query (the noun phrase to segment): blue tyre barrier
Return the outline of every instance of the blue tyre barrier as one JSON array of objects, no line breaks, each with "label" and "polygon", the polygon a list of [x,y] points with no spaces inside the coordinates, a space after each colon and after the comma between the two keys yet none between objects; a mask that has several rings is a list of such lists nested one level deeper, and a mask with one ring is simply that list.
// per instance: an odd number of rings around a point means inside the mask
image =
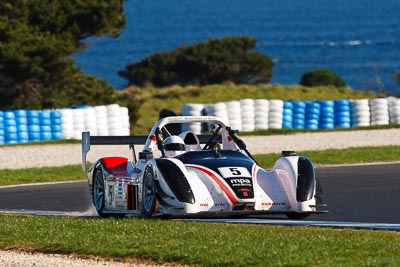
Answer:
[{"label": "blue tyre barrier", "polygon": [[332,129],[334,128],[334,124],[332,123],[320,123],[319,126],[320,129]]},{"label": "blue tyre barrier", "polygon": [[17,110],[11,110],[13,111],[10,111],[14,113],[15,117],[26,117],[27,115],[27,114],[26,110],[23,110],[19,109]]},{"label": "blue tyre barrier", "polygon": [[319,125],[317,124],[305,124],[305,129],[312,130],[317,130],[319,127]]},{"label": "blue tyre barrier", "polygon": [[28,125],[28,132],[40,132],[40,126],[35,124],[36,125]]},{"label": "blue tyre barrier", "polygon": [[40,132],[51,132],[51,126],[49,125],[41,125],[40,128]]},{"label": "blue tyre barrier", "polygon": [[288,129],[292,129],[293,127],[293,125],[291,121],[283,121],[282,126],[282,128]]},{"label": "blue tyre barrier", "polygon": [[28,121],[26,117],[16,117],[16,118],[15,120],[17,125],[20,124],[26,124],[24,125],[28,124]]},{"label": "blue tyre barrier", "polygon": [[17,127],[13,125],[9,125],[11,126],[5,126],[4,129],[5,133],[17,133]]},{"label": "blue tyre barrier", "polygon": [[16,141],[18,137],[17,133],[15,132],[5,132],[5,138],[6,142],[8,140],[14,140]]},{"label": "blue tyre barrier", "polygon": [[293,124],[292,124],[294,129],[304,129],[305,124],[305,120],[303,119],[293,119]]},{"label": "blue tyre barrier", "polygon": [[17,135],[18,144],[19,143],[27,143],[29,140],[29,136],[28,132],[19,132]]},{"label": "blue tyre barrier", "polygon": [[62,115],[60,111],[51,111],[50,114],[50,118],[53,119],[61,119],[62,117]]},{"label": "blue tyre barrier", "polygon": [[62,132],[62,125],[52,124],[51,127],[51,131],[54,132]]},{"label": "blue tyre barrier", "polygon": [[297,101],[293,102],[293,128],[296,129],[304,129],[305,123],[305,117],[306,107],[306,103],[301,101]]},{"label": "blue tyre barrier", "polygon": [[15,116],[13,112],[11,111],[5,111],[7,112],[3,112],[3,117],[4,121],[7,120],[11,119],[15,119]]},{"label": "blue tyre barrier", "polygon": [[304,113],[294,113],[293,116],[293,121],[296,120],[305,120],[306,116],[306,114]]},{"label": "blue tyre barrier", "polygon": [[63,136],[62,132],[51,132],[52,139],[62,139],[63,137]]},{"label": "blue tyre barrier", "polygon": [[315,130],[319,128],[320,108],[320,104],[317,102],[308,101],[307,103],[306,101],[306,110],[305,127],[306,129]]},{"label": "blue tyre barrier", "polygon": [[27,118],[28,124],[32,125],[36,125],[40,124],[40,119],[37,117],[29,117]]},{"label": "blue tyre barrier", "polygon": [[29,140],[32,141],[40,141],[40,134],[38,137],[37,135],[40,131],[39,125],[40,123],[39,115],[39,111],[35,110],[27,110],[26,115],[27,113],[28,130],[29,136]]},{"label": "blue tyre barrier", "polygon": [[39,111],[35,110],[28,110],[26,113],[27,117],[30,118],[39,118]]},{"label": "blue tyre barrier", "polygon": [[17,124],[15,119],[5,119],[3,122],[3,123],[5,127],[10,126],[16,126]]},{"label": "blue tyre barrier", "polygon": [[334,123],[334,116],[332,115],[325,115],[324,117],[320,116],[319,122],[323,124],[326,123]]},{"label": "blue tyre barrier", "polygon": [[318,101],[316,102],[320,105],[320,109],[319,128],[322,129],[333,129],[334,127],[334,101],[327,100],[323,100],[322,101]]},{"label": "blue tyre barrier", "polygon": [[51,113],[48,111],[40,111],[39,113],[39,117],[41,120],[44,119],[51,119]]},{"label": "blue tyre barrier", "polygon": [[60,118],[52,118],[51,121],[51,125],[62,125],[62,119]]},{"label": "blue tyre barrier", "polygon": [[351,123],[350,122],[348,123],[343,122],[341,123],[335,123],[335,127],[340,128],[349,128],[351,127]]},{"label": "blue tyre barrier", "polygon": [[296,109],[301,109],[299,110],[305,109],[306,105],[306,103],[301,101],[296,101],[294,102],[293,103],[293,107],[294,111]]},{"label": "blue tyre barrier", "polygon": [[288,101],[285,101],[283,107],[282,116],[283,114],[282,121],[282,128],[291,129],[293,128],[293,103]]},{"label": "blue tyre barrier", "polygon": [[40,123],[38,124],[42,125],[46,125],[49,126],[53,123],[51,123],[51,119],[43,118],[44,119],[40,119]]},{"label": "blue tyre barrier", "polygon": [[335,120],[334,125],[335,123],[335,127],[342,128],[350,128],[351,126],[351,110],[350,101],[346,100],[336,100],[334,102]]},{"label": "blue tyre barrier", "polygon": [[293,102],[287,101],[285,101],[283,107],[283,109],[293,109]]},{"label": "blue tyre barrier", "polygon": [[25,124],[19,124],[15,127],[17,127],[17,132],[28,132],[28,126]]},{"label": "blue tyre barrier", "polygon": [[29,140],[30,141],[40,141],[41,139],[41,137],[40,132],[28,132]]},{"label": "blue tyre barrier", "polygon": [[48,132],[40,132],[40,140],[51,140],[52,136],[51,132],[50,131]]}]

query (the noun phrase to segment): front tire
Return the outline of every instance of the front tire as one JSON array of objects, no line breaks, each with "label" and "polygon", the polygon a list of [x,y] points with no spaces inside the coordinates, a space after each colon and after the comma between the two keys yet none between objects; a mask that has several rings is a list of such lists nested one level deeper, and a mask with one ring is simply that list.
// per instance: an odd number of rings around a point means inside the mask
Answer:
[{"label": "front tire", "polygon": [[156,193],[155,178],[153,170],[151,166],[147,166],[145,170],[143,178],[142,197],[142,213],[147,216],[151,216],[155,211],[156,205]]},{"label": "front tire", "polygon": [[102,170],[98,167],[95,171],[95,174],[93,180],[93,203],[96,209],[96,210],[100,217],[106,217],[104,213],[103,213],[105,205],[105,190],[103,174]]}]

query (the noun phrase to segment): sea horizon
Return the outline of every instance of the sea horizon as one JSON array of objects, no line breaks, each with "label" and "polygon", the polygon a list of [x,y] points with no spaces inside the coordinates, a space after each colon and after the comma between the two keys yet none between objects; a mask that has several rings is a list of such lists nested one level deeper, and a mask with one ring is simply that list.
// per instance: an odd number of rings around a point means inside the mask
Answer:
[{"label": "sea horizon", "polygon": [[400,96],[400,86],[393,79],[395,73],[400,70],[400,17],[397,13],[400,9],[400,1],[390,0],[383,2],[376,0],[356,0],[349,2],[338,0],[325,1],[317,0],[283,0],[278,2],[261,0],[221,0],[217,1],[205,0],[197,2],[181,0],[169,1],[163,0],[142,2],[137,0],[130,0],[123,3],[127,19],[126,27],[117,38],[90,38],[84,41],[90,45],[88,49],[72,56],[85,73],[96,75],[99,79],[105,79],[119,90],[127,85],[127,80],[118,76],[117,71],[124,69],[126,65],[140,61],[156,52],[173,50],[181,46],[206,41],[210,38],[222,38],[228,36],[248,36],[258,39],[255,50],[270,56],[275,62],[271,84],[298,84],[303,74],[308,71],[324,68],[332,70],[345,80],[346,84],[356,90],[367,90],[378,91],[377,79],[381,80],[386,93]]}]

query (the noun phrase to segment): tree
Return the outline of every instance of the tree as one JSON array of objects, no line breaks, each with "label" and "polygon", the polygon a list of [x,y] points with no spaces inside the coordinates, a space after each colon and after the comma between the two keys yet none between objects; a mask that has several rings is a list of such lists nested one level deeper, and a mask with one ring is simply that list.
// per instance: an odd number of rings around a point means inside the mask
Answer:
[{"label": "tree", "polygon": [[169,52],[160,52],[148,57],[137,63],[127,65],[125,70],[118,71],[120,76],[127,79],[130,85],[142,86],[149,82],[156,86],[162,87],[175,84],[184,85],[194,84],[203,85],[231,81],[237,83],[264,83],[271,82],[273,63],[270,57],[255,51],[250,51],[256,46],[256,39],[245,36],[240,37],[228,37],[221,39],[211,39],[207,42],[202,42],[189,46],[184,46]]},{"label": "tree", "polygon": [[[75,66],[75,61],[69,55],[84,48],[82,40],[92,35],[99,36],[105,35],[116,36],[125,24],[125,17],[123,13],[123,0],[114,1],[98,0],[72,0],[68,1],[56,0],[8,0],[0,2],[0,105],[4,108],[50,108],[61,102],[65,105],[75,104],[77,99],[74,95],[80,95],[80,101],[93,101],[92,96],[110,93],[111,86],[104,81],[100,81],[92,76],[85,76],[80,69]],[[100,97],[97,101],[103,101],[105,97]],[[65,93],[67,87],[69,94]],[[61,101],[60,96],[65,96]]]},{"label": "tree", "polygon": [[304,73],[302,77],[301,78],[300,84],[304,86],[314,87],[315,86],[323,86],[332,85],[338,87],[342,87],[346,86],[345,81],[335,73],[327,69],[319,69]]}]

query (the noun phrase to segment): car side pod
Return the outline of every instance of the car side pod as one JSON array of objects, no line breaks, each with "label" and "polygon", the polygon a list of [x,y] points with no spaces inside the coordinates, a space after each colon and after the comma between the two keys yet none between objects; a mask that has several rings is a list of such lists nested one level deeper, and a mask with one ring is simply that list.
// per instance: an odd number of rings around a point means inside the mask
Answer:
[{"label": "car side pod", "polygon": [[192,189],[185,176],[181,169],[171,161],[162,157],[161,159],[156,159],[158,169],[161,173],[165,181],[174,194],[177,199],[181,202],[192,204],[194,204],[195,200],[194,195]]}]

